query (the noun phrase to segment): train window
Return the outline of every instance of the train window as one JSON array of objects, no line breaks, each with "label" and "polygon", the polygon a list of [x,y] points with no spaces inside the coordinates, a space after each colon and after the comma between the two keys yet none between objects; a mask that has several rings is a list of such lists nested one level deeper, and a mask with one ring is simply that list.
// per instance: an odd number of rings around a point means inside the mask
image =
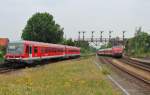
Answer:
[{"label": "train window", "polygon": [[59,50],[56,48],[55,51],[56,52]]},{"label": "train window", "polygon": [[51,52],[53,52],[53,48],[51,48]]},{"label": "train window", "polygon": [[48,48],[46,48],[46,53],[48,53]]},{"label": "train window", "polygon": [[62,52],[62,49],[59,49],[59,52]]},{"label": "train window", "polygon": [[37,53],[38,51],[37,47],[34,47],[34,53]]},{"label": "train window", "polygon": [[7,49],[7,53],[14,54],[22,54],[24,51],[24,45],[21,43],[9,43]]},{"label": "train window", "polygon": [[55,48],[52,48],[52,52],[55,52]]},{"label": "train window", "polygon": [[43,47],[42,46],[41,51],[43,54],[44,52]]},{"label": "train window", "polygon": [[32,46],[30,46],[29,49],[29,54],[32,54]]},{"label": "train window", "polygon": [[47,53],[47,48],[45,48],[45,53]]},{"label": "train window", "polygon": [[47,54],[49,52],[49,48],[47,48]]},{"label": "train window", "polygon": [[49,48],[49,52],[53,51],[51,49],[51,48]]},{"label": "train window", "polygon": [[58,50],[54,48],[54,52],[56,52]]},{"label": "train window", "polygon": [[63,52],[63,49],[61,49],[61,52]]},{"label": "train window", "polygon": [[43,48],[43,53],[45,53],[45,48]]},{"label": "train window", "polygon": [[49,54],[51,52],[51,48],[49,48]]},{"label": "train window", "polygon": [[44,53],[46,53],[47,52],[45,47],[44,49]]}]

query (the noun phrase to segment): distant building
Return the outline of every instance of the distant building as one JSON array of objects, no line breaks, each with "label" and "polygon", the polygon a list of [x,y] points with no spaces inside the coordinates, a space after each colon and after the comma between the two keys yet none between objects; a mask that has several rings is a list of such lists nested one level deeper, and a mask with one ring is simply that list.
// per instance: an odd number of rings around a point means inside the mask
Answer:
[{"label": "distant building", "polygon": [[7,38],[0,38],[0,46],[5,47],[8,45],[9,41],[9,39]]}]

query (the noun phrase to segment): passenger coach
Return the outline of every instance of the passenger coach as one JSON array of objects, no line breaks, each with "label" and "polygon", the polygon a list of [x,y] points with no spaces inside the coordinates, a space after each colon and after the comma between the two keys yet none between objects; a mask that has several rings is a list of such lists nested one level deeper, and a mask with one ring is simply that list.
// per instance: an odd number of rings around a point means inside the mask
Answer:
[{"label": "passenger coach", "polygon": [[12,42],[8,44],[7,52],[5,56],[6,61],[14,62],[18,61],[16,62],[24,62],[31,63],[36,60],[48,59],[55,58],[64,58],[75,57],[80,56],[80,48],[71,46],[55,44],[44,43],[40,42],[28,41],[20,41],[18,42]]}]

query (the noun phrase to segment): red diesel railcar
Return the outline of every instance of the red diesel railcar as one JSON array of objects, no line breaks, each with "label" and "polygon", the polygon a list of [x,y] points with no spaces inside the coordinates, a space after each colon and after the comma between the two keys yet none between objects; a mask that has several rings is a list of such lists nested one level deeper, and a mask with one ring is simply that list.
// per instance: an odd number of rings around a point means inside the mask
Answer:
[{"label": "red diesel railcar", "polygon": [[28,41],[20,41],[16,42],[12,42],[8,44],[7,52],[5,56],[6,61],[15,62],[24,62],[31,63],[35,60],[49,59],[54,58],[64,58],[80,56],[80,48],[71,46],[55,44],[44,43],[40,42]]},{"label": "red diesel railcar", "polygon": [[99,55],[103,55],[115,57],[122,57],[123,53],[123,47],[121,46],[115,46],[115,47],[104,49],[98,50],[97,53]]}]

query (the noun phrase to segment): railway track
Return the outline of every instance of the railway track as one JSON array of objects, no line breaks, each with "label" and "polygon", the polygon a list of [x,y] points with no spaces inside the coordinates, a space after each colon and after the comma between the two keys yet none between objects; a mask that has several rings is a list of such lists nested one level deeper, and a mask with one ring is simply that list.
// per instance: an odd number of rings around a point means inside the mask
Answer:
[{"label": "railway track", "polygon": [[0,64],[0,74],[7,73],[15,70],[13,67],[7,66],[4,64]]},{"label": "railway track", "polygon": [[145,83],[150,85],[150,71],[148,65],[143,65],[143,63],[133,62],[133,59],[132,61],[127,59],[115,59],[108,57],[102,57],[104,58],[100,58],[100,61],[104,63],[108,63],[106,64],[110,63],[114,66],[121,70],[122,71],[123,71],[142,81],[145,82]]},{"label": "railway track", "polygon": [[0,74],[1,74],[9,72],[15,71],[15,69],[7,68],[0,68]]},{"label": "railway track", "polygon": [[142,69],[146,71],[150,72],[150,63],[142,62],[131,59],[127,57],[124,57],[118,60],[120,61],[127,64],[134,66],[134,67]]}]

